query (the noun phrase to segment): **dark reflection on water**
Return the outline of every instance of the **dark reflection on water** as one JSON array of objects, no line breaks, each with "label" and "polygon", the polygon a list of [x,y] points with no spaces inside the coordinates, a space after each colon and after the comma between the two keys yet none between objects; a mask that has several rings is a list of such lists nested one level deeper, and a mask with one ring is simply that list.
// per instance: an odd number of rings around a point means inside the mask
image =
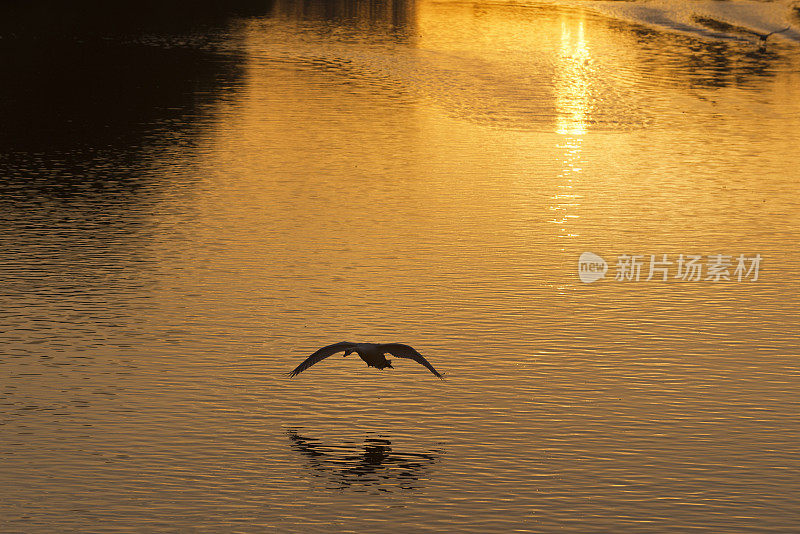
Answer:
[{"label": "dark reflection on water", "polygon": [[330,0],[326,1],[304,0],[275,0],[272,15],[300,20],[350,21],[361,25],[369,22],[374,26],[379,26],[410,29],[415,23],[415,0]]},{"label": "dark reflection on water", "polygon": [[269,3],[240,0],[221,8],[218,2],[96,2],[85,0],[66,4],[57,2],[13,3],[0,5],[0,119],[0,227],[5,235],[3,257],[6,270],[43,256],[52,259],[65,256],[67,264],[75,264],[76,249],[84,262],[110,263],[114,250],[120,251],[120,241],[139,230],[157,193],[168,183],[148,177],[148,169],[164,150],[188,155],[206,113],[240,81],[243,66],[235,47],[230,46],[235,17],[265,13]]},{"label": "dark reflection on water", "polygon": [[66,4],[57,2],[13,3],[0,7],[0,63],[4,82],[0,86],[0,116],[4,122],[0,134],[0,151],[51,151],[82,147],[102,148],[112,146],[142,144],[142,138],[158,129],[175,132],[176,124],[216,99],[220,90],[234,83],[240,74],[240,64],[215,46],[224,40],[232,16],[263,13],[268,7],[263,2],[239,1],[224,9],[214,3],[160,2],[115,3],[82,1]]},{"label": "dark reflection on water", "polygon": [[606,19],[606,23],[613,29],[634,37],[635,49],[650,70],[644,73],[650,83],[688,85],[692,87],[713,89],[734,86],[748,86],[776,76],[778,72],[790,69],[785,51],[780,44],[772,42],[763,43],[754,37],[740,37],[740,33],[721,34],[715,39],[701,39],[664,30],[660,30],[614,19]]},{"label": "dark reflection on water", "polygon": [[292,448],[306,457],[307,463],[316,476],[323,476],[343,488],[347,487],[359,491],[372,491],[389,492],[399,489],[405,490],[417,488],[432,466],[439,461],[442,450],[430,450],[423,452],[407,452],[395,451],[390,440],[382,436],[365,438],[363,443],[345,442],[335,445],[298,434],[298,430],[290,429],[288,433]]}]

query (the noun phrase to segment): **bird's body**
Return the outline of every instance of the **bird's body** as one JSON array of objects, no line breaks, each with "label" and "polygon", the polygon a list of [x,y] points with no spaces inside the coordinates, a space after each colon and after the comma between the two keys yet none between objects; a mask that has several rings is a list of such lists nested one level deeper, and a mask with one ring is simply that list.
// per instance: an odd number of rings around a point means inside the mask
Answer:
[{"label": "bird's body", "polygon": [[359,356],[368,366],[380,369],[389,368],[393,368],[390,361],[386,359],[384,352],[380,349],[381,345],[370,343],[360,343],[355,345],[352,349],[345,351],[344,357],[355,351]]},{"label": "bird's body", "polygon": [[408,345],[393,343],[378,344],[374,343],[362,343],[340,342],[319,349],[294,369],[288,376],[293,377],[318,362],[332,355],[343,351],[345,357],[354,352],[370,367],[374,367],[378,369],[393,368],[390,360],[386,359],[385,354],[390,354],[397,357],[411,359],[423,365],[437,377],[443,379],[442,375],[420,354],[414,349]]}]

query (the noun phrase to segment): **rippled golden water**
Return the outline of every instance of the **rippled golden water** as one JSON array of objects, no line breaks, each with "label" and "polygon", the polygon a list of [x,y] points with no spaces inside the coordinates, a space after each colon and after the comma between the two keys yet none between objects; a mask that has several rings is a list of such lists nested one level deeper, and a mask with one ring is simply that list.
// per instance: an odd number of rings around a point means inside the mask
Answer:
[{"label": "rippled golden water", "polygon": [[[797,242],[800,127],[800,49],[793,33],[760,45],[737,34],[711,37],[614,15],[606,3],[341,2],[321,4],[281,1],[260,13],[200,27],[129,32],[55,51],[106,75],[102,92],[73,68],[55,71],[72,83],[45,95],[27,93],[42,74],[14,64],[7,79],[23,80],[4,89],[13,130],[0,136],[0,332],[1,532],[794,532],[799,521]],[[762,256],[758,280],[645,281],[650,254]],[[443,383],[409,360],[396,361],[394,370],[377,371],[352,358],[331,357],[290,381],[285,374],[318,347],[339,341],[409,342],[448,376]],[[609,262],[607,278],[587,285],[578,278],[578,257],[589,250]],[[644,254],[642,281],[614,280],[618,256]],[[745,4],[771,21],[774,5]]]}]

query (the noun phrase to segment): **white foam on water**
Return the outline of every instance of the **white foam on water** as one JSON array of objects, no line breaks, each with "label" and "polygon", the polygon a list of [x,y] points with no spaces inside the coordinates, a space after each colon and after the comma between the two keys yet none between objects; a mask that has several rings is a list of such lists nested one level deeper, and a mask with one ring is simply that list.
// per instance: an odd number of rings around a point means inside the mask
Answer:
[{"label": "white foam on water", "polygon": [[800,3],[795,0],[784,0],[773,2],[764,2],[748,0],[728,1],[701,0],[695,1],[655,0],[648,2],[631,2],[601,1],[585,4],[608,16],[664,30],[712,39],[735,40],[758,40],[758,34],[765,34],[791,26],[789,30],[772,35],[769,39],[800,42],[800,27],[797,16]]}]

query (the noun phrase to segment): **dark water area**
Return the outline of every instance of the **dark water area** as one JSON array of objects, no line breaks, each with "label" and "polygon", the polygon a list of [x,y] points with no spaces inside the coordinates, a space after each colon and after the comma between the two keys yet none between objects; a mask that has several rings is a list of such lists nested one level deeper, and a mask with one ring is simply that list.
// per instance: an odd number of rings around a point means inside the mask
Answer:
[{"label": "dark water area", "polygon": [[[800,218],[800,20],[791,1],[575,1],[503,2],[330,0],[84,2],[3,2],[0,13],[0,532],[742,532],[796,532],[798,514],[800,344],[795,256]],[[290,379],[286,374],[319,347],[340,341],[410,343],[447,377],[443,382],[415,362],[394,357],[392,369],[371,369],[356,357],[331,356]],[[607,263],[604,277],[587,282],[578,261],[588,251]],[[685,260],[699,257],[703,277],[686,277]],[[714,279],[716,254],[729,262],[722,278]],[[632,256],[639,260],[640,274],[623,270]],[[761,270],[736,271],[738,257]]]},{"label": "dark water area", "polygon": [[[247,7],[222,9],[216,1],[198,5],[191,2],[80,2],[22,2],[3,5],[0,20],[0,56],[4,82],[0,90],[0,112],[6,125],[0,133],[0,146],[7,150],[49,152],[80,147],[101,149],[109,145],[139,144],[157,124],[167,125],[184,115],[194,113],[237,79],[236,61],[219,57],[214,41],[223,37],[233,17],[258,12],[253,2]],[[160,46],[159,39],[168,38],[171,46]]]}]

